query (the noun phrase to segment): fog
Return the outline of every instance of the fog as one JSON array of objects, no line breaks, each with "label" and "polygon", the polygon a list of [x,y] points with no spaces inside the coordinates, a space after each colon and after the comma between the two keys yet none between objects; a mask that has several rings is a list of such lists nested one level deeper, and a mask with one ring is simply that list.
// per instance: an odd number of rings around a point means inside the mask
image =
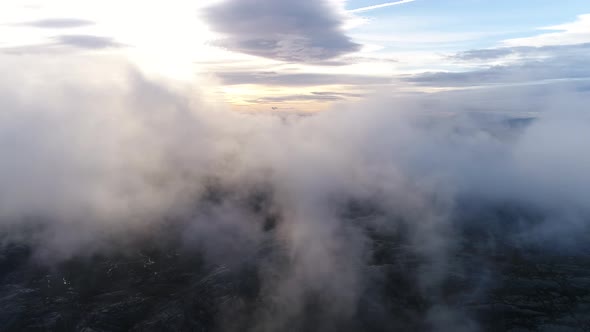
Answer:
[{"label": "fog", "polygon": [[[306,330],[301,315],[309,315],[310,302],[322,308],[313,330],[329,330],[345,326],[361,309],[382,306],[372,288],[385,274],[374,262],[375,236],[400,237],[405,255],[421,261],[412,280],[420,293],[429,301],[423,321],[437,331],[478,330],[478,321],[443,300],[443,285],[450,275],[471,269],[455,259],[464,246],[464,229],[487,234],[475,244],[493,252],[503,243],[574,252],[584,244],[590,212],[590,120],[588,92],[566,84],[483,89],[411,95],[379,92],[361,102],[336,104],[331,110],[307,116],[270,113],[245,114],[233,112],[221,104],[207,103],[199,93],[199,87],[151,79],[121,60],[80,56],[63,59],[22,56],[0,58],[0,245],[23,243],[32,248],[31,263],[51,267],[74,258],[85,259],[102,252],[132,252],[139,241],[172,237],[178,246],[201,252],[209,264],[234,268],[254,263],[261,282],[252,331]],[[483,259],[475,279],[481,284],[465,296],[475,298],[489,281]],[[496,208],[523,212],[507,222],[489,217]],[[389,317],[393,326],[403,318]]]}]

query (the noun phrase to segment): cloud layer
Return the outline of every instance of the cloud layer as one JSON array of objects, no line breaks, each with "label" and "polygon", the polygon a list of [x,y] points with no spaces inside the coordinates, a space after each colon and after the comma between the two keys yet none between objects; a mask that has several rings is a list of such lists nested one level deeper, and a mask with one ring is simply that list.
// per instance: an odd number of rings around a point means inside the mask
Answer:
[{"label": "cloud layer", "polygon": [[[375,249],[370,234],[403,238],[404,258],[420,261],[413,284],[426,300],[424,320],[441,331],[473,330],[473,322],[461,310],[444,301],[444,281],[463,266],[452,263],[463,238],[456,232],[460,221],[487,234],[488,225],[475,218],[458,218],[468,211],[509,205],[521,207],[540,215],[535,224],[516,227],[484,242],[516,241],[577,247],[576,234],[584,234],[590,213],[589,198],[590,139],[587,91],[553,89],[542,93],[535,89],[470,91],[402,98],[380,97],[308,117],[236,114],[202,103],[191,89],[148,80],[123,62],[85,57],[53,58],[27,57],[4,57],[0,63],[0,100],[5,111],[0,114],[0,225],[4,241],[24,241],[32,246],[36,258],[47,264],[113,249],[113,239],[125,243],[152,231],[163,237],[162,229],[181,228],[181,246],[200,248],[208,261],[233,266],[244,264],[262,252],[271,252],[260,263],[261,296],[255,311],[256,331],[301,330],[311,307],[324,308],[315,315],[317,326],[336,327],[355,316],[367,300],[375,312],[386,312],[387,306],[366,292],[384,274],[388,266],[370,266]],[[379,322],[396,323],[384,313]],[[529,114],[532,99],[538,107]]]},{"label": "cloud layer", "polygon": [[427,72],[404,77],[401,80],[422,85],[456,87],[469,87],[487,85],[532,84],[539,84],[557,80],[590,80],[590,62],[586,54],[589,48],[590,44],[582,44],[534,47],[525,46],[479,49],[461,52],[449,58],[464,62],[479,63],[480,68],[469,71],[445,72]]}]

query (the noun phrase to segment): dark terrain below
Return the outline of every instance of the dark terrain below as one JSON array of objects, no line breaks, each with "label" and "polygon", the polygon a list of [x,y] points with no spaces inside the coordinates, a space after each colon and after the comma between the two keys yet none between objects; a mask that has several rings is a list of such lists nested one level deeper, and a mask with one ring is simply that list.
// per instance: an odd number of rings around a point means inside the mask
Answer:
[{"label": "dark terrain below", "polygon": [[[516,211],[509,210],[481,216],[486,227],[463,227],[460,244],[448,260],[444,275],[433,287],[424,289],[416,281],[431,262],[415,255],[404,239],[403,233],[384,234],[367,229],[366,233],[371,240],[370,258],[361,272],[367,278],[354,312],[349,317],[334,315],[310,294],[304,312],[288,319],[282,330],[293,331],[478,331],[590,331],[590,244],[585,246],[587,235],[579,234],[579,238],[566,239],[567,245],[522,244],[507,235],[510,223],[523,217]],[[265,305],[260,268],[275,251],[271,241],[260,248],[255,256],[229,265],[207,261],[199,251],[178,245],[174,234],[163,240],[161,234],[121,251],[115,250],[86,257],[73,257],[57,264],[45,264],[34,257],[31,247],[5,240],[0,252],[0,331],[255,331]]]}]

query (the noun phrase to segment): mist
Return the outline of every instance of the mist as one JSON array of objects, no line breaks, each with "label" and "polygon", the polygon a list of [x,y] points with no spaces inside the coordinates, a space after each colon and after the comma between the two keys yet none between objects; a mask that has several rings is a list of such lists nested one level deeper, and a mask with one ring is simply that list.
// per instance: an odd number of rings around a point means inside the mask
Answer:
[{"label": "mist", "polygon": [[[0,247],[27,246],[26,264],[66,279],[64,264],[71,262],[95,262],[100,257],[136,257],[140,251],[145,269],[158,260],[145,253],[147,247],[199,258],[199,263],[189,260],[187,267],[204,266],[208,288],[229,278],[228,285],[244,282],[246,290],[223,290],[234,295],[202,306],[213,311],[209,330],[234,331],[377,331],[400,330],[470,331],[488,330],[477,311],[465,304],[485,303],[489,293],[501,280],[493,268],[499,264],[494,258],[512,250],[540,250],[543,255],[576,255],[586,252],[590,211],[590,120],[588,91],[557,82],[547,93],[545,86],[496,87],[425,94],[376,93],[360,102],[341,102],[328,111],[309,115],[233,112],[221,103],[205,103],[197,86],[148,77],[121,59],[75,55],[63,60],[46,56],[1,57],[0,63]],[[391,304],[406,296],[421,303]],[[216,297],[208,293],[197,293],[198,298]],[[464,288],[455,295],[450,289]]]}]

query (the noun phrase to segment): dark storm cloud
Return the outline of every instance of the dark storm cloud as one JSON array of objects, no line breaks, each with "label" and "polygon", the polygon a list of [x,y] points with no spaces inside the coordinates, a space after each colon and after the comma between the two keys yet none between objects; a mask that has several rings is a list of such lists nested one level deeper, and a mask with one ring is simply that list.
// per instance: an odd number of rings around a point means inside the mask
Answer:
[{"label": "dark storm cloud", "polygon": [[228,85],[251,84],[278,86],[309,86],[332,85],[378,85],[391,83],[391,79],[386,77],[380,77],[364,75],[321,74],[317,73],[282,74],[274,72],[220,72],[215,75],[220,78],[223,84]]},{"label": "dark storm cloud", "polygon": [[73,28],[91,25],[95,24],[94,22],[87,20],[72,18],[57,18],[53,19],[45,19],[27,22],[18,25],[30,26],[40,28]]},{"label": "dark storm cloud", "polygon": [[360,46],[352,41],[342,30],[342,19],[325,0],[287,0],[283,1],[269,0],[228,0],[205,11],[205,17],[214,31],[224,34],[225,38],[219,41],[218,45],[233,51],[284,61],[297,62],[316,62],[330,59],[359,50]]}]

